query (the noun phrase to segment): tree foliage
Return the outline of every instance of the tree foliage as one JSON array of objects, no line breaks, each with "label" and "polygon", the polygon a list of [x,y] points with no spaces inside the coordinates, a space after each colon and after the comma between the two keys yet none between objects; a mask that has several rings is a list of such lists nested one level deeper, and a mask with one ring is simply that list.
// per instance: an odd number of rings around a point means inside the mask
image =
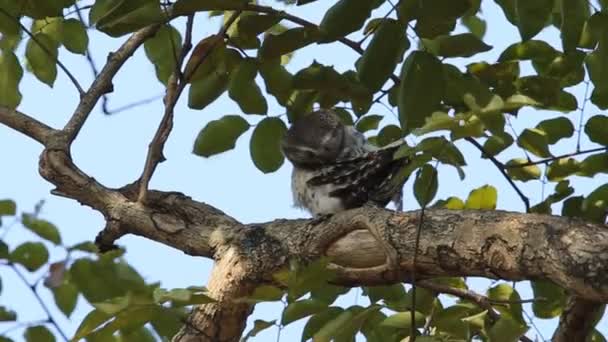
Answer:
[{"label": "tree foliage", "polygon": [[[205,158],[232,150],[241,136],[251,128],[250,153],[253,164],[264,173],[276,172],[284,162],[278,143],[288,124],[317,107],[334,108],[346,124],[352,124],[379,147],[412,136],[418,142],[402,146],[395,157],[409,155],[413,161],[400,176],[414,175],[413,196],[419,204],[458,210],[474,209],[495,210],[499,189],[489,184],[471,190],[468,198],[435,199],[438,187],[437,164],[455,167],[461,179],[468,176],[464,168],[475,156],[462,154],[463,141],[478,149],[481,158],[490,160],[521,198],[527,212],[577,217],[604,224],[608,211],[608,184],[597,183],[587,194],[575,189],[577,177],[596,179],[608,172],[608,117],[600,111],[608,109],[608,2],[601,0],[424,0],[334,0],[317,25],[297,16],[301,8],[316,0],[278,1],[268,7],[249,0],[178,0],[172,3],[155,0],[97,0],[86,4],[76,0],[30,1],[0,0],[0,106],[17,108],[21,102],[20,84],[25,70],[52,88],[59,72],[67,72],[78,89],[82,90],[61,60],[66,53],[88,55],[90,29],[118,39],[151,25],[159,25],[154,35],[145,42],[143,49],[160,82],[168,88],[168,113],[183,90],[188,92],[187,107],[201,111],[223,95],[233,100],[238,111],[209,122],[193,143],[192,153]],[[295,264],[287,273],[277,275],[277,286],[263,285],[242,301],[286,301],[285,309],[278,321],[256,320],[246,339],[272,326],[285,326],[308,317],[301,339],[350,341],[360,332],[370,341],[398,341],[418,330],[418,341],[472,340],[517,341],[530,329],[516,288],[503,282],[486,289],[487,307],[466,296],[448,302],[436,291],[419,288],[416,295],[402,284],[362,288],[371,305],[342,307],[334,301],[349,289],[331,285],[322,260],[305,266]],[[0,259],[26,282],[36,296],[42,286],[27,283],[22,273],[45,269],[44,286],[52,292],[56,308],[69,318],[81,298],[93,307],[73,337],[90,341],[145,341],[172,337],[185,319],[188,306],[213,302],[204,288],[163,290],[159,284],[149,284],[121,258],[123,250],[99,255],[91,242],[65,246],[59,229],[36,212],[18,214],[14,201],[1,200],[0,217],[14,216],[19,226],[37,237],[13,247],[0,241]],[[298,71],[290,67],[290,57],[314,44],[344,44],[359,55],[344,72],[322,62],[322,56]],[[534,316],[553,319],[564,312],[568,294],[554,283],[532,280]],[[176,20],[222,16],[221,31],[192,43],[192,26],[179,29]],[[499,52],[486,38],[487,26],[514,25],[521,37]],[[50,322],[25,325],[24,338],[28,341],[55,341],[51,326],[60,333],[61,329],[50,316]],[[555,189],[537,203],[532,203],[519,187],[529,181],[543,181]],[[466,292],[469,288],[464,278],[434,278],[433,282]],[[504,17],[502,22],[487,22],[481,6],[498,6]],[[0,307],[0,321],[14,321],[20,318],[14,308]],[[380,103],[398,115],[394,123],[374,111]],[[60,260],[49,260],[49,249],[60,249],[66,256]],[[285,117],[269,111],[274,102],[284,109]],[[545,33],[557,34],[560,44],[550,42]],[[606,341],[597,330],[588,340]],[[547,119],[534,119],[540,112],[551,113]],[[512,122],[520,122],[521,131],[512,130]],[[491,61],[490,52],[499,57]]]}]

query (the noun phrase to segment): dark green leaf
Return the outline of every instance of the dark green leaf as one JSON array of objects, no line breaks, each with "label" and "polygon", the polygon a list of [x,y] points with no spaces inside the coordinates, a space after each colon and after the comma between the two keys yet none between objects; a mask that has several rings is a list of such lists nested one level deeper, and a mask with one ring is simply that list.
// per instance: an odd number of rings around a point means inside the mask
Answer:
[{"label": "dark green leaf", "polygon": [[271,322],[258,319],[257,318],[254,322],[254,327],[246,334],[244,339],[246,340],[250,337],[254,337],[260,332],[275,325],[276,321],[277,320],[269,321]]},{"label": "dark green leaf", "polygon": [[340,315],[343,311],[343,309],[338,307],[328,307],[327,309],[312,316],[307,322],[303,330],[302,337],[302,342],[307,341],[311,338],[324,326],[329,322],[333,320]]},{"label": "dark green leaf", "polygon": [[371,286],[363,287],[363,294],[369,297],[370,302],[375,303],[381,300],[384,300],[388,302],[396,302],[404,300],[406,296],[406,293],[403,284],[399,284],[389,285],[385,285]]},{"label": "dark green leaf", "polygon": [[264,59],[280,57],[281,56],[292,52],[317,41],[319,37],[319,33],[317,27],[298,27],[286,31],[277,35],[267,35],[260,49],[260,54]]},{"label": "dark green leaf", "polygon": [[0,306],[0,322],[15,321],[17,318],[17,313],[12,310],[10,310],[3,306]]},{"label": "dark green leaf", "polygon": [[260,302],[277,301],[281,300],[284,294],[282,290],[277,287],[269,285],[261,285],[256,288],[252,294],[248,296],[245,300],[247,302],[254,302],[252,303]]},{"label": "dark green leaf", "polygon": [[306,299],[290,303],[285,309],[282,314],[281,325],[287,325],[292,322],[320,312],[328,307],[327,303],[319,300],[313,299]]},{"label": "dark green leaf", "polygon": [[63,27],[62,44],[71,52],[84,55],[86,53],[89,41],[85,26],[81,21],[73,18],[63,21]]},{"label": "dark green leaf", "polygon": [[589,119],[585,125],[585,132],[591,141],[608,147],[608,116],[602,115],[595,115]]},{"label": "dark green leaf", "polygon": [[577,173],[580,169],[580,163],[576,160],[572,158],[561,158],[554,161],[549,164],[546,171],[547,179],[551,181],[559,181],[568,177],[573,174]]},{"label": "dark green leaf", "polygon": [[560,316],[566,304],[567,294],[563,289],[551,282],[543,280],[531,281],[531,286],[534,293],[534,298],[538,300],[533,302],[532,307],[535,316],[541,318],[548,319]]},{"label": "dark green leaf", "polygon": [[562,23],[561,28],[561,38],[564,51],[570,51],[576,49],[579,44],[583,30],[584,25],[589,16],[589,3],[585,0],[575,0],[563,1],[559,1],[561,8],[561,19]]},{"label": "dark green leaf", "polygon": [[548,146],[549,140],[545,132],[538,129],[524,129],[520,134],[517,140],[517,145],[525,149],[535,155],[542,158],[546,158],[551,156]]},{"label": "dark green leaf", "polygon": [[182,45],[181,41],[182,41],[179,31],[172,26],[168,25],[163,25],[156,33],[153,37],[144,42],[144,49],[147,57],[154,66],[155,68],[157,78],[166,86],[169,78],[169,77],[175,70],[176,56],[178,56]]},{"label": "dark green leaf", "polygon": [[52,87],[57,75],[57,67],[55,63],[58,53],[58,48],[57,43],[44,33],[39,33],[33,36],[35,37],[29,39],[26,48],[26,57],[28,62],[31,67],[34,74],[40,81]]},{"label": "dark green leaf", "polygon": [[92,253],[96,253],[98,252],[98,248],[97,247],[93,242],[89,241],[85,241],[85,242],[78,243],[68,248],[69,251],[80,251]]},{"label": "dark green leaf", "polygon": [[432,165],[426,164],[417,172],[416,177],[414,184],[414,194],[418,203],[422,207],[426,207],[432,200],[435,196],[438,188],[437,171]]},{"label": "dark green leaf", "polygon": [[356,124],[355,127],[358,131],[364,133],[368,131],[377,129],[380,122],[383,118],[383,116],[379,115],[366,115],[359,119]]},{"label": "dark green leaf", "polygon": [[122,342],[156,342],[157,340],[151,331],[146,328],[142,327],[137,329],[125,331],[121,331],[120,336]]},{"label": "dark green leaf", "polygon": [[401,83],[399,93],[399,115],[401,127],[405,132],[409,132],[416,128],[423,126],[427,117],[429,117],[438,108],[444,93],[443,69],[440,61],[434,56],[428,53],[420,51],[414,51],[408,57],[403,64],[401,72]]},{"label": "dark green leaf", "polygon": [[372,1],[346,0],[339,0],[338,2],[328,9],[320,23],[319,26],[320,31],[323,37],[322,42],[329,42],[335,40],[361,28],[371,13],[372,9]]},{"label": "dark green leaf", "polygon": [[460,305],[453,305],[438,312],[433,318],[433,324],[439,331],[447,333],[454,337],[466,340],[469,340],[471,333],[469,325],[464,319],[471,316],[472,309],[468,307]]},{"label": "dark green leaf", "polygon": [[39,219],[34,216],[27,214],[22,214],[22,224],[28,229],[39,236],[47,240],[52,242],[57,245],[61,243],[61,237],[58,230],[55,225],[45,220]]},{"label": "dark green leaf", "polygon": [[279,104],[283,106],[287,106],[292,92],[292,83],[293,75],[282,66],[278,58],[271,60],[265,60],[260,63],[259,68],[259,72],[264,80],[266,88],[266,92],[274,96]]},{"label": "dark green leaf", "polygon": [[557,118],[551,119],[541,121],[536,127],[538,129],[546,133],[546,136],[549,144],[553,144],[557,143],[560,139],[572,137],[574,131],[574,127],[569,119],[562,117]]},{"label": "dark green leaf", "polygon": [[194,145],[193,153],[200,156],[207,157],[232,149],[235,145],[237,139],[250,127],[246,120],[237,115],[226,115],[220,119],[211,121],[199,132]]},{"label": "dark green leaf", "polygon": [[0,200],[0,216],[14,216],[16,213],[16,204],[13,200],[7,199],[5,200]]},{"label": "dark green leaf", "polygon": [[537,0],[533,1],[519,0],[515,0],[515,4],[517,16],[517,25],[523,41],[529,40],[541,31],[546,25],[553,8],[553,0]]},{"label": "dark green leaf", "polygon": [[247,58],[241,62],[232,75],[228,85],[228,90],[230,98],[237,102],[242,111],[247,114],[266,114],[268,110],[268,105],[260,89],[255,82],[255,78],[258,70],[256,59]]},{"label": "dark green leaf", "polygon": [[224,72],[221,70],[215,70],[201,79],[195,80],[192,83],[189,91],[188,106],[193,109],[204,109],[222,95],[228,88],[229,77],[228,73]]},{"label": "dark green leaf", "polygon": [[154,0],[132,0],[128,1],[120,0],[110,0],[109,4],[97,13],[94,21],[96,24],[97,29],[104,32],[113,37],[118,37],[136,30],[151,24],[161,22],[164,18],[159,2]]},{"label": "dark green leaf", "polygon": [[518,158],[509,160],[506,164],[508,173],[513,180],[517,180],[525,182],[531,180],[540,179],[541,175],[541,169],[536,165],[519,166],[528,163],[527,159]]},{"label": "dark green leaf", "polygon": [[359,78],[362,83],[371,91],[375,93],[385,84],[387,80],[392,74],[397,64],[401,59],[404,53],[409,47],[409,41],[405,35],[405,31],[401,24],[395,20],[391,19],[385,19],[380,23],[379,27],[374,34],[374,36],[356,65]]},{"label": "dark green leaf", "polygon": [[57,306],[66,317],[69,317],[74,310],[77,303],[78,295],[78,290],[74,284],[66,282],[57,287],[51,288],[54,298],[55,302]]},{"label": "dark green leaf", "polygon": [[586,157],[580,164],[580,171],[578,175],[589,177],[593,177],[598,173],[608,173],[608,153],[600,153],[596,154]]},{"label": "dark green leaf", "polygon": [[477,37],[478,39],[482,39],[485,35],[487,27],[486,21],[474,15],[469,15],[471,16],[466,16],[462,18],[462,23],[469,31],[471,33]]},{"label": "dark green leaf", "polygon": [[503,151],[511,145],[514,141],[511,135],[505,132],[500,133],[502,134],[496,134],[491,136],[485,141],[483,146],[485,152],[489,154],[489,156],[483,155],[482,157],[486,158],[490,156],[494,156],[498,154]]},{"label": "dark green leaf", "polygon": [[237,22],[239,31],[247,32],[248,34],[255,35],[265,32],[280,22],[282,18],[281,16],[273,15],[249,15],[239,18],[241,19]]},{"label": "dark green leaf", "polygon": [[0,259],[8,259],[10,255],[9,251],[9,247],[5,242],[0,240]]},{"label": "dark green leaf", "polygon": [[529,60],[550,62],[558,55],[558,51],[546,42],[541,40],[531,40],[523,42],[512,44],[502,52],[498,60],[500,62],[514,60]]},{"label": "dark green leaf", "polygon": [[447,57],[469,57],[481,52],[489,51],[493,47],[486,44],[473,34],[471,33],[463,33],[465,34],[447,35],[440,36],[432,40],[425,40],[424,43],[431,51],[440,56]]},{"label": "dark green leaf", "polygon": [[604,223],[606,219],[606,215],[608,212],[608,184],[603,184],[591,192],[583,201],[581,207],[583,211],[586,218],[595,222]]},{"label": "dark green leaf", "polygon": [[231,10],[240,9],[248,1],[244,0],[208,0],[204,1],[194,0],[179,0],[174,4],[174,9],[177,14],[189,14],[193,12],[200,11],[227,10]]},{"label": "dark green leaf", "polygon": [[497,190],[493,186],[489,185],[485,185],[481,187],[473,190],[472,190],[469,195],[466,201],[465,206],[466,209],[479,209],[492,210],[496,208],[497,196]]},{"label": "dark green leaf", "polygon": [[593,103],[601,109],[605,109],[608,108],[608,82],[605,81],[608,79],[608,41],[603,41],[596,50],[587,55],[585,62],[590,78],[593,83],[594,87],[591,97],[591,102]]},{"label": "dark green leaf", "polygon": [[250,151],[252,160],[257,168],[264,173],[274,172],[284,163],[284,157],[280,148],[281,140],[286,130],[284,122],[278,118],[270,117],[259,122],[255,128],[250,141]]},{"label": "dark green leaf", "polygon": [[402,129],[395,125],[387,125],[382,128],[378,134],[377,138],[378,146],[382,147],[394,142],[401,140],[403,136]]},{"label": "dark green leaf", "polygon": [[33,326],[26,329],[24,333],[24,337],[27,342],[54,342],[55,338],[53,334],[45,326],[39,325],[37,326]]},{"label": "dark green leaf", "polygon": [[22,265],[29,271],[34,271],[38,269],[48,261],[49,254],[46,248],[43,243],[37,242],[25,242],[14,249],[11,253],[9,258],[13,262],[18,263]]}]

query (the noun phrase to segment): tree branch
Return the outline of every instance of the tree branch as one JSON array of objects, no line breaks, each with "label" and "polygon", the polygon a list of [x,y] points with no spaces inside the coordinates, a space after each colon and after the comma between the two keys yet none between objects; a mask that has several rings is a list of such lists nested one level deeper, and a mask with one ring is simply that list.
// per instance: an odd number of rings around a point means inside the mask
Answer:
[{"label": "tree branch", "polygon": [[509,169],[517,168],[521,168],[534,165],[542,164],[546,164],[550,162],[564,158],[572,157],[585,154],[597,152],[608,152],[608,147],[600,147],[598,148],[588,149],[556,156],[535,161],[531,161],[521,164],[503,165],[504,168]]},{"label": "tree branch", "polygon": [[593,331],[598,319],[603,311],[604,305],[577,297],[570,297],[560,318],[559,324],[552,337],[551,341],[556,342],[586,341],[588,337]]},{"label": "tree branch", "polygon": [[17,110],[0,105],[0,123],[20,132],[44,145],[46,145],[50,136],[57,132],[56,130],[39,121],[32,117]]},{"label": "tree branch", "polygon": [[530,212],[530,202],[528,198],[515,183],[508,174],[505,169],[505,165],[501,162],[497,160],[494,156],[489,155],[485,150],[483,146],[477,142],[474,138],[466,137],[465,140],[469,142],[477,148],[477,149],[481,151],[483,158],[484,156],[487,158],[495,165],[511,186],[516,192],[524,204],[526,212]]},{"label": "tree branch", "polygon": [[[188,51],[191,47],[191,34],[186,33],[187,38],[177,61],[175,70],[169,78],[165,100],[165,111],[160,124],[149,146],[145,164],[141,177],[139,179],[139,191],[137,199],[140,203],[145,203],[148,186],[151,178],[155,170],[159,163],[165,160],[163,154],[164,146],[173,126],[174,108],[189,81],[181,72],[181,68]],[[193,69],[193,74],[211,52],[213,49],[223,38],[225,33],[236,20],[243,11],[235,11],[222,27],[210,47],[206,54],[202,56]],[[189,16],[187,26],[190,31],[192,30],[193,16]]]}]

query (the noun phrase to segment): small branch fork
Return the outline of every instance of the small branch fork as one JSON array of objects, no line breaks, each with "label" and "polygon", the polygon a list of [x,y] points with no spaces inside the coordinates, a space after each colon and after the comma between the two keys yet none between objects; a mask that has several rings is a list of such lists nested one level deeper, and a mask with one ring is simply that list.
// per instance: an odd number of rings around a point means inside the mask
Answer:
[{"label": "small branch fork", "polygon": [[[173,127],[174,108],[189,81],[181,72],[181,68],[187,54],[192,46],[191,40],[194,14],[188,17],[185,41],[178,58],[176,62],[176,68],[169,78],[165,99],[165,111],[163,117],[155,135],[150,143],[143,172],[138,182],[139,186],[137,201],[141,203],[145,203],[150,180],[155,170],[159,163],[165,160],[163,153],[164,146]],[[192,70],[196,70],[209,55],[213,49],[224,37],[227,31],[243,11],[234,11],[222,27],[206,53],[202,56]]]}]

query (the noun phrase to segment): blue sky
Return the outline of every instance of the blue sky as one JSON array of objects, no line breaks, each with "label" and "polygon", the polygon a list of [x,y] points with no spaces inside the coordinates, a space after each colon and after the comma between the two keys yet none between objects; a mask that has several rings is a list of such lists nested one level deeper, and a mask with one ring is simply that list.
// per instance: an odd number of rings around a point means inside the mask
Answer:
[{"label": "blue sky", "polygon": [[[159,166],[151,182],[151,188],[169,191],[179,191],[216,207],[244,223],[271,221],[276,218],[292,218],[305,217],[305,213],[293,208],[290,190],[291,165],[286,164],[277,172],[265,175],[256,169],[249,157],[250,131],[239,138],[235,150],[207,159],[190,154],[194,138],[207,122],[227,114],[241,114],[237,105],[225,95],[202,111],[189,110],[186,105],[187,95],[177,105],[174,128],[165,148],[166,162]],[[150,141],[162,116],[162,104],[160,100],[110,116],[104,116],[98,105],[73,146],[74,161],[83,170],[107,186],[117,187],[133,181],[140,175]],[[37,166],[41,146],[29,138],[0,125],[0,144],[5,152],[0,181],[0,198],[11,198],[17,201],[20,211],[30,211],[40,199],[47,200],[41,216],[60,227],[66,245],[92,239],[105,224],[99,213],[70,200],[50,195],[51,186],[39,176]],[[118,242],[129,250],[126,257],[150,282],[160,280],[165,288],[205,285],[212,265],[210,260],[188,256],[179,251],[140,237],[126,236]],[[467,177],[461,182],[453,168],[440,167],[438,199],[454,195],[465,199],[471,189],[490,183],[499,189],[498,209],[523,211],[524,207],[518,197],[490,162],[479,159],[479,152],[466,144],[459,143],[469,165],[466,169]],[[37,81],[32,74],[26,73],[20,87],[24,99],[19,109],[54,127],[63,127],[78,102],[78,94],[64,74],[60,72],[53,89]],[[110,109],[163,93],[163,86],[155,79],[153,67],[140,49],[115,78],[114,93],[110,95]],[[469,59],[450,59],[450,63],[462,66],[474,61],[494,60],[508,44],[519,40],[518,30],[509,24],[493,2],[483,1],[483,16],[489,24],[485,42],[494,46],[493,50]],[[340,44],[310,46],[295,56],[287,68],[295,72],[316,60],[340,71],[351,69],[357,54]],[[32,298],[7,268],[0,268],[3,284],[1,303],[18,308],[21,320],[36,320],[44,316]],[[108,52],[115,50],[124,39],[111,39],[90,29],[90,47],[99,66],[103,63]],[[85,58],[61,50],[60,58],[84,85],[89,84],[92,76]],[[287,11],[318,23],[330,2],[320,1],[300,8],[288,6]],[[217,32],[219,21],[199,14],[195,25],[193,41]],[[260,304],[248,321],[280,319],[281,304]],[[70,335],[89,309],[81,301],[76,311],[68,321],[56,310],[54,315]],[[516,131],[551,116],[550,112],[527,110],[513,124]],[[520,184],[533,204],[542,200],[542,185],[539,181]],[[608,177],[602,176],[592,180],[576,179],[576,191],[583,194],[607,181]],[[284,328],[281,341],[299,340],[303,322],[296,322]],[[12,245],[33,238],[26,231],[14,229],[6,238]],[[535,323],[545,338],[549,338],[557,322],[536,319]],[[375,105],[370,112],[386,115],[381,125],[396,122],[396,117],[386,107]],[[548,28],[538,36],[548,40],[555,48],[561,48],[557,31]],[[365,304],[365,299],[352,292],[338,300],[342,305]],[[405,209],[416,209],[416,205],[408,182],[405,195]],[[252,341],[276,340],[277,329],[268,329]],[[268,115],[279,116],[285,111],[271,99]],[[523,154],[515,148],[500,156],[503,161]],[[491,282],[479,279],[472,284],[482,293]],[[525,283],[517,286],[523,299],[532,295]],[[557,146],[556,153],[571,151],[571,142]],[[577,126],[580,113],[574,112],[566,115]],[[389,8],[384,5],[374,13],[374,17],[382,16]],[[605,317],[600,325],[604,334],[608,334],[608,322]],[[572,89],[581,103],[583,87]],[[52,298],[46,289],[41,289],[44,299],[52,303]],[[259,121],[261,116],[246,116],[250,124]],[[596,113],[597,109],[587,106],[586,117]],[[554,185],[548,183],[544,194],[550,193]],[[176,20],[176,25],[183,30],[184,20]],[[22,331],[17,330],[12,336],[19,340]],[[529,336],[534,337],[537,331],[530,329]],[[53,256],[60,259],[60,254],[56,251]],[[30,277],[37,280],[40,273]],[[23,47],[17,52],[23,56]]]}]

